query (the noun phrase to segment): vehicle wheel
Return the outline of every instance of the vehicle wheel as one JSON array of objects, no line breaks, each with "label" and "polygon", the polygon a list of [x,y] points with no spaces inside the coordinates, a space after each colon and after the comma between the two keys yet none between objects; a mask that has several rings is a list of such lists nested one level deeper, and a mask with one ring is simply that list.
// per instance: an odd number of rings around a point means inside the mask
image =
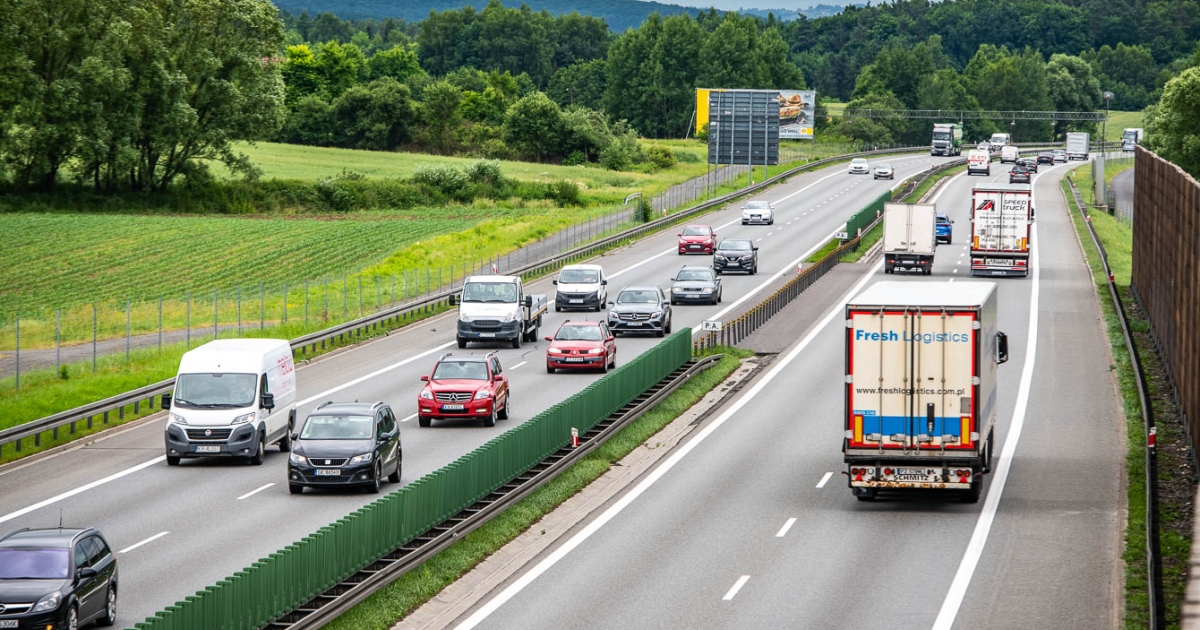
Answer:
[{"label": "vehicle wheel", "polygon": [[254,455],[250,456],[249,463],[256,466],[264,464],[265,458],[265,437],[260,434],[257,449]]},{"label": "vehicle wheel", "polygon": [[859,489],[855,489],[854,492],[855,496],[859,501],[868,502],[874,501],[877,495],[877,490],[873,488],[863,488]]},{"label": "vehicle wheel", "polygon": [[284,437],[278,441],[278,445],[280,452],[289,452],[291,448],[291,435],[294,429],[294,417],[289,416],[289,421]]},{"label": "vehicle wheel", "polygon": [[176,466],[180,465],[181,458],[177,456],[171,456],[167,455],[166,458],[167,464],[170,466]]},{"label": "vehicle wheel", "polygon": [[79,625],[78,622],[78,613],[76,607],[73,606],[68,609],[66,620],[66,626],[67,630],[78,630]]},{"label": "vehicle wheel", "polygon": [[398,459],[395,470],[388,476],[388,481],[394,484],[400,482],[401,478],[401,467],[402,461],[400,460],[398,454]]},{"label": "vehicle wheel", "polygon": [[717,303],[721,303],[723,300],[723,290],[718,293],[717,299]]},{"label": "vehicle wheel", "polygon": [[774,222],[773,217],[768,223],[768,225],[774,225]]},{"label": "vehicle wheel", "polygon": [[457,344],[458,349],[465,349],[467,345],[467,339],[460,337],[456,337]]},{"label": "vehicle wheel", "polygon": [[109,627],[114,625],[116,621],[116,610],[117,596],[115,587],[111,583],[107,591],[105,609],[103,614],[96,621],[97,625],[103,627]]},{"label": "vehicle wheel", "polygon": [[289,493],[295,495],[302,494],[303,492],[304,486],[299,484],[289,484]]},{"label": "vehicle wheel", "polygon": [[989,474],[992,470],[992,463],[994,451],[994,429],[988,431],[989,432],[986,444],[986,455],[984,459],[984,464],[983,471]]},{"label": "vehicle wheel", "polygon": [[722,272],[719,270],[714,269],[714,274],[718,276],[720,276]]},{"label": "vehicle wheel", "polygon": [[976,475],[971,484],[969,490],[963,491],[961,498],[962,502],[972,504],[977,503],[981,495],[982,487],[982,479],[980,476]]},{"label": "vehicle wheel", "polygon": [[381,485],[381,470],[379,462],[376,461],[373,471],[372,478],[370,484],[366,487],[366,491],[373,494],[379,492]]},{"label": "vehicle wheel", "polygon": [[673,306],[678,304],[673,298],[671,301],[670,299],[670,304]]},{"label": "vehicle wheel", "polygon": [[512,348],[516,349],[520,349],[521,338],[520,334],[518,336],[514,338],[511,342],[512,346]]},{"label": "vehicle wheel", "polygon": [[547,364],[546,368],[546,372],[549,374],[553,374],[557,371],[552,367]]},{"label": "vehicle wheel", "polygon": [[557,303],[556,305],[555,303],[555,308],[554,306],[555,312],[561,312],[561,310]]},{"label": "vehicle wheel", "polygon": [[741,224],[742,225],[744,226],[748,224],[746,221],[742,221]]},{"label": "vehicle wheel", "polygon": [[491,413],[487,417],[483,419],[482,423],[484,427],[494,427],[496,423],[497,419],[497,411],[495,405],[493,403]]},{"label": "vehicle wheel", "polygon": [[603,374],[607,374],[609,369],[609,365],[607,359],[607,357],[600,368],[600,372]]},{"label": "vehicle wheel", "polygon": [[661,338],[665,336],[665,329],[659,329],[659,330],[655,332],[655,336]]},{"label": "vehicle wheel", "polygon": [[510,415],[509,410],[511,402],[511,394],[506,396],[505,403],[503,409],[499,411],[497,417],[501,420],[505,420],[509,419]]},{"label": "vehicle wheel", "polygon": [[609,364],[610,369],[616,369],[617,365],[615,352],[614,351],[610,365]]},{"label": "vehicle wheel", "polygon": [[426,416],[422,416],[418,415],[418,426],[427,428],[431,426],[431,418]]}]

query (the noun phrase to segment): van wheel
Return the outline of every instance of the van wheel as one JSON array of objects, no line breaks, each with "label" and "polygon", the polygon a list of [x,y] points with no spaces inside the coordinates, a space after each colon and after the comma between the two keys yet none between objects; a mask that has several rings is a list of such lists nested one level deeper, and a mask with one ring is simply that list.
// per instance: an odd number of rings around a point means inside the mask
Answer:
[{"label": "van wheel", "polygon": [[265,458],[265,437],[260,434],[259,437],[257,449],[254,455],[249,457],[249,463],[256,466],[264,464]]},{"label": "van wheel", "polygon": [[290,451],[291,447],[291,435],[294,429],[294,412],[289,415],[289,419],[285,435],[278,442],[279,451],[285,453]]},{"label": "van wheel", "polygon": [[458,349],[465,349],[467,345],[467,339],[460,337],[456,337],[457,344]]},{"label": "van wheel", "polygon": [[516,349],[520,349],[521,339],[521,334],[511,340],[512,348]]},{"label": "van wheel", "polygon": [[289,484],[289,494],[302,494],[304,486],[299,484]]},{"label": "van wheel", "polygon": [[166,458],[167,464],[170,466],[176,466],[180,465],[181,458],[177,456],[171,456],[167,455]]}]

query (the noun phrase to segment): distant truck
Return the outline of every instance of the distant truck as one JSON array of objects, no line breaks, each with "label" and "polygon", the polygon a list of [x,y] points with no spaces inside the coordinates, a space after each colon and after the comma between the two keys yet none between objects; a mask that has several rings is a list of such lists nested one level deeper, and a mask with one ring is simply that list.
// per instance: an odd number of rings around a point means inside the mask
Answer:
[{"label": "distant truck", "polygon": [[849,301],[846,307],[845,409],[843,451],[849,488],[860,501],[872,501],[880,490],[937,489],[961,491],[962,501],[973,503],[979,500],[984,476],[991,471],[997,410],[997,366],[1008,360],[1008,344],[1005,334],[997,330],[996,284],[992,282],[877,282]]},{"label": "distant truck", "polygon": [[465,348],[469,341],[509,341],[514,348],[519,348],[522,341],[536,341],[539,326],[547,309],[546,296],[525,294],[520,276],[483,275],[467,277],[460,295],[450,295],[449,304],[458,306],[458,316],[456,340],[459,348]]},{"label": "distant truck", "polygon": [[934,124],[931,145],[931,155],[957,156],[961,154],[963,134],[963,129],[961,125],[954,123]]},{"label": "distant truck", "polygon": [[1066,151],[1068,160],[1087,160],[1090,149],[1090,137],[1088,133],[1084,132],[1068,132],[1066,135]]},{"label": "distant truck", "polygon": [[1031,237],[1030,225],[1034,220],[1031,185],[994,183],[974,187],[972,195],[971,222],[972,233],[970,255],[972,276],[1028,276],[1031,264]]},{"label": "distant truck", "polygon": [[1011,135],[1007,133],[994,133],[989,141],[990,151],[994,153],[1000,152],[1004,146],[1011,144]]},{"label": "distant truck", "polygon": [[936,246],[936,207],[931,204],[884,203],[884,219],[883,249],[885,273],[892,273],[897,269],[916,269],[927,275],[931,275]]},{"label": "distant truck", "polygon": [[1141,143],[1144,131],[1142,128],[1127,128],[1123,130],[1122,137],[1122,151],[1133,151],[1136,146]]}]

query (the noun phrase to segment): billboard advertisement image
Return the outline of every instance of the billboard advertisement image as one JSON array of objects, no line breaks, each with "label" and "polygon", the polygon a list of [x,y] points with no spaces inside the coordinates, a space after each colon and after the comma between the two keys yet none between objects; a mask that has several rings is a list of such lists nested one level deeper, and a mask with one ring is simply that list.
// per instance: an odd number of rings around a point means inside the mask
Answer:
[{"label": "billboard advertisement image", "polygon": [[781,139],[812,139],[815,116],[815,91],[780,90],[779,95],[780,119],[780,129],[779,133]]}]

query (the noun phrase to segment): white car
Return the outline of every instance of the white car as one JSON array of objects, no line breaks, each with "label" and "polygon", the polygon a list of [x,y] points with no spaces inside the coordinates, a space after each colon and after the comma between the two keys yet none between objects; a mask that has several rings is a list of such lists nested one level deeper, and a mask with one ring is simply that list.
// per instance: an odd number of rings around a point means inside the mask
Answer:
[{"label": "white car", "polygon": [[885,178],[890,180],[894,180],[894,169],[889,163],[879,163],[874,166],[873,179]]},{"label": "white car", "polygon": [[746,225],[752,223],[758,223],[770,225],[774,224],[773,215],[774,209],[772,204],[766,201],[760,200],[750,200],[742,208],[741,224]]},{"label": "white car", "polygon": [[853,158],[849,164],[848,171],[849,174],[861,174],[865,175],[870,173],[870,166],[867,160],[863,158]]}]

